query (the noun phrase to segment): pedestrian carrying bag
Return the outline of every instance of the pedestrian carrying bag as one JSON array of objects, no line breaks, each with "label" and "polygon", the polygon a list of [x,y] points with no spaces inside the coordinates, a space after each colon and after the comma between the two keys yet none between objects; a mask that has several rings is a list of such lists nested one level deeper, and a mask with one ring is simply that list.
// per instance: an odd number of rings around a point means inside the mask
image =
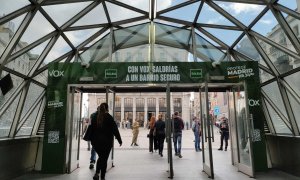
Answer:
[{"label": "pedestrian carrying bag", "polygon": [[92,135],[92,129],[91,125],[89,125],[84,135],[83,140],[87,141],[91,141]]}]

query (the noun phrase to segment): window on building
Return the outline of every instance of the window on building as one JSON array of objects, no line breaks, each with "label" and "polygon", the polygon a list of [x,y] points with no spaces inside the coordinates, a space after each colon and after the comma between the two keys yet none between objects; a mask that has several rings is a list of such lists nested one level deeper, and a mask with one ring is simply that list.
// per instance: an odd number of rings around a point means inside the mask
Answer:
[{"label": "window on building", "polygon": [[147,106],[150,107],[156,107],[156,98],[148,98],[147,101]]},{"label": "window on building", "polygon": [[106,101],[106,99],[104,98],[97,98],[97,105],[98,107],[101,103],[105,103]]},{"label": "window on building", "polygon": [[144,106],[144,102],[145,102],[144,98],[137,98],[136,101],[136,107],[139,108],[137,107],[143,108]]},{"label": "window on building", "polygon": [[143,61],[143,56],[142,52],[138,52],[137,57],[137,59],[135,60],[139,61]]},{"label": "window on building", "polygon": [[121,61],[120,52],[115,52],[115,60],[116,62],[120,62]]},{"label": "window on building", "polygon": [[133,107],[133,98],[125,98],[124,101],[124,106],[127,107]]},{"label": "window on building", "polygon": [[126,60],[127,62],[131,62],[132,60],[132,53],[131,52],[127,52],[126,56]]},{"label": "window on building", "polygon": [[159,98],[159,108],[166,107],[166,98]]},{"label": "window on building", "polygon": [[121,97],[120,96],[116,96],[115,99],[115,107],[121,107]]},{"label": "window on building", "polygon": [[174,98],[173,105],[175,107],[181,107],[182,101],[181,103],[181,98]]}]

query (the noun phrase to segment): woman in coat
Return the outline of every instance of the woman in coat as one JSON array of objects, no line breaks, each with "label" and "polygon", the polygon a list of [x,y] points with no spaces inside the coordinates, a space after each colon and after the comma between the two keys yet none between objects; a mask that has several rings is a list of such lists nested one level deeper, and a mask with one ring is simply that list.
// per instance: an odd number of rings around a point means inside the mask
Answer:
[{"label": "woman in coat", "polygon": [[107,161],[111,150],[113,145],[113,137],[115,136],[121,147],[122,143],[122,140],[119,131],[115,122],[113,118],[108,112],[108,104],[106,103],[102,103],[97,110],[97,112],[93,114],[91,123],[92,129],[92,134],[91,143],[98,155],[98,158],[96,166],[96,172],[93,178],[95,180],[99,180],[99,175],[101,171],[101,180],[104,180],[107,167]]},{"label": "woman in coat", "polygon": [[[150,130],[148,135],[149,139],[149,152],[153,152],[153,148],[154,140],[155,136],[154,138],[154,128],[156,120],[155,121],[155,116],[152,116],[150,119],[149,124],[149,128]],[[154,146],[155,150],[157,149],[156,145]]]},{"label": "woman in coat", "polygon": [[138,146],[137,142],[137,138],[139,133],[139,123],[136,119],[132,126],[132,131],[133,135],[131,147],[132,146],[135,145],[133,146]]}]

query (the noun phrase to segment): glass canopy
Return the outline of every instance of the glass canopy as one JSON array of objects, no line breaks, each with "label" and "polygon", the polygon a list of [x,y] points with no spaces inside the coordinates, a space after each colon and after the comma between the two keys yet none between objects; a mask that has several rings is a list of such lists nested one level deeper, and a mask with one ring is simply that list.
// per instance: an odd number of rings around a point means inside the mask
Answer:
[{"label": "glass canopy", "polygon": [[271,133],[280,135],[299,136],[300,82],[299,78],[300,62],[300,28],[300,0],[287,1],[283,0],[195,0],[191,1],[183,0],[78,0],[18,0],[12,1],[0,0],[0,71],[1,79],[9,74],[12,79],[13,87],[6,93],[0,95],[0,138],[11,138],[36,135],[46,105],[45,91],[47,87],[48,67],[49,62],[138,62],[181,61],[190,62],[213,61],[259,61],[260,70],[263,104],[267,122]]}]

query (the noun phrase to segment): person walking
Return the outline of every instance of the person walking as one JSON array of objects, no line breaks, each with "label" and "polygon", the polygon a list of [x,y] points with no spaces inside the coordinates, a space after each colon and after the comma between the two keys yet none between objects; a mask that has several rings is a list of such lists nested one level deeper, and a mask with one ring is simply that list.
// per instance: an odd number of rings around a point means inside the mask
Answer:
[{"label": "person walking", "polygon": [[98,155],[98,158],[96,166],[96,172],[94,176],[93,177],[94,180],[99,180],[99,175],[101,171],[101,180],[104,180],[105,178],[106,171],[107,167],[107,161],[111,150],[113,145],[113,137],[115,136],[120,146],[122,145],[122,140],[119,131],[115,122],[113,118],[108,112],[108,104],[106,103],[101,103],[98,110],[97,111],[92,117],[91,125],[92,129],[91,130],[92,132],[91,143]]},{"label": "person walking", "polygon": [[155,121],[156,123],[155,118],[155,116],[152,115],[149,122],[149,130],[150,128],[148,136],[149,140],[149,152],[152,152],[153,154],[154,137],[154,131]]},{"label": "person walking", "polygon": [[220,138],[221,142],[220,147],[218,150],[223,150],[223,142],[225,139],[225,151],[227,151],[228,144],[229,134],[229,129],[228,120],[225,116],[224,114],[222,118],[221,117],[221,122],[219,126],[220,130],[221,137]]},{"label": "person walking", "polygon": [[201,129],[201,125],[199,120],[195,117],[193,121],[192,130],[194,134],[195,140],[194,139],[195,143],[195,148],[196,152],[197,152],[201,151],[200,145]]},{"label": "person walking", "polygon": [[154,130],[158,144],[159,155],[162,157],[163,157],[164,139],[165,139],[165,123],[162,118],[162,114],[159,114],[158,119],[155,124],[155,128]]},{"label": "person walking", "polygon": [[139,133],[139,123],[136,119],[132,126],[132,132],[133,134],[131,146],[134,146],[132,145],[137,146],[138,146],[137,142],[137,138]]},{"label": "person walking", "polygon": [[173,129],[174,127],[173,138],[174,144],[175,156],[179,156],[177,157],[182,158],[181,151],[182,135],[182,131],[184,128],[184,124],[182,119],[179,115],[179,113],[177,110],[174,114],[173,121]]}]

